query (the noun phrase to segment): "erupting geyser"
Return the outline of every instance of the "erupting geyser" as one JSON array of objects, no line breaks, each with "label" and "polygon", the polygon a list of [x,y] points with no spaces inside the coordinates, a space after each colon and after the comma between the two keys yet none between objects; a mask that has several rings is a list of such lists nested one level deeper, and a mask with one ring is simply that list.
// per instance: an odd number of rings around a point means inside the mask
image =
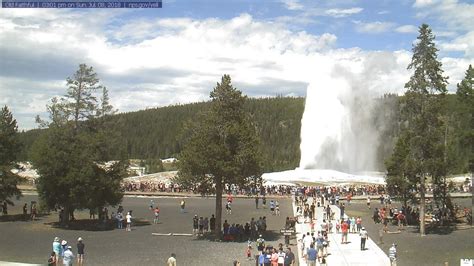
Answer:
[{"label": "erupting geyser", "polygon": [[363,174],[366,172],[375,170],[375,161],[379,135],[373,124],[372,105],[375,94],[362,84],[368,84],[362,77],[356,78],[356,74],[341,67],[336,66],[326,73],[320,73],[310,84],[307,89],[305,108],[302,120],[300,149],[301,155],[299,168],[287,171],[274,173],[267,173],[262,176],[265,181],[279,183],[320,183],[324,184],[345,183],[373,183],[380,184],[384,183],[384,178]]},{"label": "erupting geyser", "polygon": [[374,96],[369,95],[367,88],[360,88],[355,84],[361,84],[340,74],[333,73],[329,75],[321,76],[309,85],[307,91],[305,108],[302,121],[300,151],[301,149],[300,169],[330,169],[354,174],[374,170],[378,134],[371,119],[372,101]]}]

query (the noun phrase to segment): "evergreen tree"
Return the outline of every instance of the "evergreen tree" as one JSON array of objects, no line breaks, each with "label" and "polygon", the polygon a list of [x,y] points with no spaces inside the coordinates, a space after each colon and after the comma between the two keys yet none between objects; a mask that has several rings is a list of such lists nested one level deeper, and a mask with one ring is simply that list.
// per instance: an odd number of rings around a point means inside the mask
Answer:
[{"label": "evergreen tree", "polygon": [[4,106],[0,112],[0,203],[6,202],[10,205],[14,205],[10,198],[15,197],[18,199],[21,195],[21,192],[17,186],[22,180],[22,178],[11,172],[14,168],[18,169],[16,162],[16,156],[20,150],[20,145],[17,139],[17,123],[7,106]]},{"label": "evergreen tree", "polygon": [[399,153],[405,153],[410,166],[410,171],[404,171],[397,173],[393,168],[389,169],[389,175],[397,175],[408,173],[413,187],[417,187],[420,195],[420,234],[425,236],[425,182],[429,176],[435,186],[434,198],[439,199],[439,189],[445,178],[447,169],[445,157],[446,148],[444,144],[444,108],[447,80],[443,75],[442,65],[437,58],[437,49],[434,42],[435,37],[428,25],[422,24],[419,29],[418,41],[413,47],[413,58],[407,69],[415,71],[405,85],[406,91],[401,113],[402,125],[402,132],[397,144],[392,157],[395,162],[400,162],[399,158],[405,156]]},{"label": "evergreen tree", "polygon": [[470,64],[467,70],[465,78],[458,84],[456,93],[457,97],[457,109],[456,120],[459,124],[457,129],[458,135],[458,146],[459,152],[458,156],[461,158],[466,158],[463,161],[463,170],[472,173],[474,172],[474,100],[474,70]]},{"label": "evergreen tree", "polygon": [[74,210],[87,208],[94,209],[109,205],[115,205],[121,202],[123,194],[120,190],[120,182],[126,171],[126,164],[121,161],[106,165],[104,147],[107,147],[106,138],[101,127],[104,123],[98,123],[97,118],[99,105],[94,92],[100,87],[98,78],[92,67],[81,64],[73,78],[67,78],[68,90],[64,98],[59,99],[53,99],[48,108],[50,114],[51,122],[47,123],[48,130],[34,143],[32,161],[40,176],[37,189],[41,200],[50,208],[60,207],[64,208],[64,223],[68,224],[69,218],[73,216]]},{"label": "evergreen tree", "polygon": [[215,230],[217,240],[221,234],[222,197],[224,184],[237,184],[244,187],[249,185],[251,179],[258,179],[261,175],[261,156],[259,150],[259,144],[255,127],[249,120],[249,116],[244,109],[246,98],[241,92],[232,86],[230,76],[224,75],[221,80],[210,94],[211,100],[211,107],[209,111],[201,115],[198,120],[190,125],[185,132],[185,142],[179,158],[179,181],[183,184],[198,187],[206,193],[215,191],[216,199],[216,221]]}]

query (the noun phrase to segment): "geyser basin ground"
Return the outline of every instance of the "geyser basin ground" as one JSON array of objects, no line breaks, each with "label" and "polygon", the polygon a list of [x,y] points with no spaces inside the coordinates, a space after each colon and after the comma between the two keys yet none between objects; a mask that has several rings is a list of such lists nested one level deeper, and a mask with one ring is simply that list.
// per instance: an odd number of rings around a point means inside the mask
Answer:
[{"label": "geyser basin ground", "polygon": [[306,169],[296,168],[298,169],[279,172],[265,173],[262,176],[263,181],[268,183],[285,184],[293,184],[297,185],[304,184],[311,184],[332,185],[345,183],[376,184],[385,184],[385,179],[382,175],[378,174],[369,175],[365,174],[357,175],[345,173],[339,171],[327,169]]}]

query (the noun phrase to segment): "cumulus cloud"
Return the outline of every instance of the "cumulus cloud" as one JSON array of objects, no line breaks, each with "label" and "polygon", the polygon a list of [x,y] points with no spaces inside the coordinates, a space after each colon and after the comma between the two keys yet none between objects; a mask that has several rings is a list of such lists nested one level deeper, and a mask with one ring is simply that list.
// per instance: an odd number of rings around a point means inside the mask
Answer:
[{"label": "cumulus cloud", "polygon": [[395,29],[396,32],[403,33],[415,33],[419,30],[418,29],[416,26],[410,25],[402,25],[404,26],[400,26]]},{"label": "cumulus cloud", "polygon": [[363,33],[376,34],[385,32],[389,31],[394,27],[394,23],[388,22],[382,22],[378,21],[374,22],[370,22],[364,23],[366,22],[355,21],[357,31]]},{"label": "cumulus cloud", "polygon": [[[381,93],[389,91],[400,92],[409,75],[406,68],[410,58],[408,51],[390,52],[364,51],[357,48],[337,49],[337,35],[326,33],[317,35],[301,30],[295,30],[280,23],[258,20],[245,13],[230,19],[153,18],[137,20],[123,20],[116,26],[122,13],[110,13],[98,11],[28,10],[13,10],[0,15],[0,68],[0,105],[9,104],[22,129],[35,127],[33,117],[45,111],[45,106],[51,98],[65,93],[65,79],[77,70],[78,64],[85,63],[94,66],[102,83],[109,88],[112,104],[121,111],[130,111],[178,103],[186,103],[208,99],[209,93],[223,74],[230,74],[235,85],[249,96],[305,95],[307,85],[328,63],[344,65],[353,75],[371,75],[372,82],[359,85],[377,89]],[[455,68],[456,59],[446,61],[450,72],[463,71]],[[365,78],[356,82],[362,82],[369,79]]]},{"label": "cumulus cloud", "polygon": [[333,9],[327,9],[325,13],[330,16],[339,18],[340,17],[345,17],[362,12],[363,10],[363,8],[357,7],[353,7],[355,8],[343,9],[337,9],[339,8]]}]

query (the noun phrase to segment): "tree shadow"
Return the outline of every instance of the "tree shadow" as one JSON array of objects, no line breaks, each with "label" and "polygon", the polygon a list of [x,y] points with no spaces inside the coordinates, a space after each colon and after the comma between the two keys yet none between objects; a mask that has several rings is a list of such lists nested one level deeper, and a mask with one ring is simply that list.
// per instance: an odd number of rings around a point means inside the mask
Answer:
[{"label": "tree shadow", "polygon": [[[13,215],[4,215],[0,217],[0,222],[31,222],[31,216],[29,215],[26,216],[22,214],[15,214]],[[41,214],[36,216],[35,221],[41,220],[41,217],[47,216],[47,214]]]},{"label": "tree shadow", "polygon": [[[274,241],[278,240],[284,236],[278,231],[269,230],[261,234],[263,238],[266,242],[270,241]],[[244,235],[240,237],[230,238],[230,240],[224,239],[224,237],[221,237],[220,242],[230,242],[228,243],[235,242],[240,243],[247,242],[249,238],[249,236]],[[211,241],[216,241],[214,232],[206,232],[208,233],[204,233],[204,235],[200,236],[194,238],[193,241],[200,241],[204,240]],[[294,239],[296,237],[291,235],[290,239]],[[253,239],[252,242],[255,242],[255,239]]]},{"label": "tree shadow", "polygon": [[[446,235],[450,234],[454,231],[456,230],[456,225],[452,224],[454,225],[448,225],[444,226],[438,225],[433,225],[425,227],[425,230],[426,234]],[[408,229],[405,231],[410,231],[410,233],[414,233],[418,234],[420,233],[420,229],[417,225],[417,227],[413,227],[408,230]]]},{"label": "tree shadow", "polygon": [[[56,222],[44,223],[47,225],[49,225],[55,228],[67,230],[95,231],[111,231],[116,229],[120,230],[125,230],[126,226],[126,223],[123,223],[123,229],[117,229],[117,222],[112,220],[108,220],[105,224],[103,221],[94,219],[79,219],[77,220],[70,221],[68,225],[66,225]],[[151,222],[145,219],[134,219],[132,223],[132,228],[136,226],[147,226],[152,224]]]}]

